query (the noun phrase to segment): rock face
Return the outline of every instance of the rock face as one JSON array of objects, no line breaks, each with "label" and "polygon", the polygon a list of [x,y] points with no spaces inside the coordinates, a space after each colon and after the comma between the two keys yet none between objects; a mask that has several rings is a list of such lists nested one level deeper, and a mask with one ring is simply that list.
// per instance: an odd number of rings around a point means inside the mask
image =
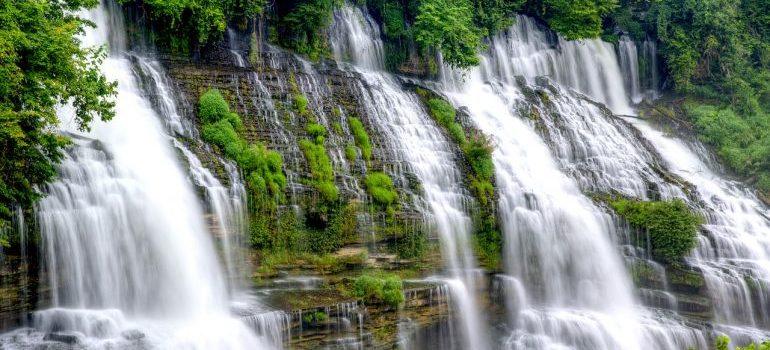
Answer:
[{"label": "rock face", "polygon": [[[176,91],[183,116],[196,121],[196,104],[200,95],[212,87],[218,89],[243,120],[246,139],[251,143],[261,142],[282,155],[288,183],[286,193],[288,206],[311,212],[317,205],[320,195],[310,183],[311,178],[310,169],[299,145],[300,141],[310,136],[304,126],[311,121],[322,125],[328,131],[323,143],[334,169],[335,184],[339,189],[342,201],[355,201],[366,204],[371,202],[364,185],[364,179],[369,172],[382,171],[390,175],[400,197],[395,216],[398,229],[422,230],[424,219],[417,209],[421,199],[421,186],[407,164],[375,130],[362,102],[361,94],[367,91],[364,81],[355,73],[340,69],[332,62],[313,65],[287,52],[266,49],[255,66],[238,66],[243,62],[233,53],[218,55],[216,50],[212,50],[207,57],[195,62],[171,58],[163,60]],[[357,144],[348,123],[351,118],[358,118],[367,130],[372,146],[371,160],[365,160],[358,149],[352,159],[347,149]],[[392,222],[384,211],[371,209],[359,213],[359,231],[372,233],[381,231]],[[377,234],[363,235],[357,243],[374,247],[370,253],[384,252],[389,236]],[[218,167],[208,146],[197,144],[191,140],[193,150],[206,165],[214,169]],[[299,112],[295,104],[300,95],[307,100],[306,112]]]},{"label": "rock face", "polygon": [[[23,258],[16,252],[10,252],[9,254],[0,256],[0,331],[17,327],[23,325],[28,313],[49,304],[49,298],[45,275],[41,269],[36,255]],[[29,251],[33,252],[36,248],[30,247]]]}]

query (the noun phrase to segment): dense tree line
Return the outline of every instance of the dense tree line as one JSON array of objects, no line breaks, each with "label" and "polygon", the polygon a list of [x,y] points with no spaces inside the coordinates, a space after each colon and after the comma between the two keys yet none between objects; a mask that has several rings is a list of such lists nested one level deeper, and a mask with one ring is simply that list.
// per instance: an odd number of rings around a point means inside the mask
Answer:
[{"label": "dense tree line", "polygon": [[[105,53],[102,48],[82,48],[77,37],[89,23],[73,15],[82,8],[96,6],[98,0],[70,0],[48,1],[20,0],[0,0],[0,226],[7,224],[14,208],[29,208],[41,195],[39,187],[52,180],[56,174],[55,165],[64,157],[62,152],[68,141],[66,137],[56,132],[58,121],[56,111],[57,105],[70,102],[74,110],[74,121],[80,129],[88,129],[89,123],[95,118],[106,120],[112,117],[114,84],[107,81],[97,68]],[[0,237],[0,243],[8,243],[4,237]]]}]

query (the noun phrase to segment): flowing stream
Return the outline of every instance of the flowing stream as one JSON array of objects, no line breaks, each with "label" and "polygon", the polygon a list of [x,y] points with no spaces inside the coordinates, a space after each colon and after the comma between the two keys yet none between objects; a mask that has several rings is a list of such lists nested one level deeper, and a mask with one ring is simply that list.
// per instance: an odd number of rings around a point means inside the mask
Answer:
[{"label": "flowing stream", "polygon": [[338,61],[352,63],[362,79],[360,88],[368,114],[375,122],[377,129],[413,170],[422,184],[425,202],[425,211],[435,225],[439,237],[448,275],[445,279],[451,294],[451,299],[460,320],[463,343],[460,347],[478,349],[488,348],[487,334],[476,298],[475,288],[480,274],[471,250],[471,220],[465,209],[470,196],[462,190],[462,178],[454,159],[455,152],[448,141],[423,108],[417,96],[404,90],[396,79],[384,71],[384,52],[377,24],[356,7],[346,5],[335,12],[330,38],[332,51]]}]

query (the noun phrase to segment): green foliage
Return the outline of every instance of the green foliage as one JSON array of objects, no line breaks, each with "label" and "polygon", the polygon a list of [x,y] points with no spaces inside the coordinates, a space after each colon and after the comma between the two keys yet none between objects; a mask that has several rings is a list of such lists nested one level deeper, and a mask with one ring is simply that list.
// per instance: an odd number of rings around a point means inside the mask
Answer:
[{"label": "green foliage", "polygon": [[316,324],[325,322],[328,318],[328,316],[325,312],[319,311],[315,311],[310,313],[305,314],[302,316],[302,320],[305,325],[316,325]]},{"label": "green foliage", "polygon": [[132,4],[141,8],[148,12],[150,22],[161,28],[163,36],[167,40],[179,39],[184,40],[189,40],[189,44],[205,43],[213,39],[219,38],[226,28],[228,21],[235,19],[250,18],[262,13],[266,0],[208,0],[204,1],[196,0],[117,0],[122,4]]},{"label": "green foliage", "polygon": [[356,203],[351,202],[332,213],[332,218],[326,228],[322,230],[316,229],[308,231],[308,240],[311,251],[318,254],[331,253],[336,251],[345,244],[355,240],[356,236],[358,207]]},{"label": "green foliage", "polygon": [[328,156],[322,139],[316,138],[315,142],[307,139],[300,140],[299,145],[308,163],[312,179],[311,182],[321,195],[321,197],[325,202],[329,203],[337,201],[338,197],[338,190],[334,182],[334,174],[331,161]]},{"label": "green foliage", "polygon": [[396,225],[387,228],[387,231],[396,231],[394,236],[397,236],[391,247],[392,249],[400,259],[417,259],[422,258],[427,250],[428,241],[425,232],[418,228],[414,228],[410,229],[402,225]]},{"label": "green foliage", "polygon": [[680,199],[668,201],[642,201],[622,199],[609,201],[610,206],[622,217],[634,226],[645,231],[648,237],[641,238],[642,241],[636,243],[646,247],[648,238],[652,257],[659,261],[667,263],[677,263],[695,247],[698,228],[702,219],[695,213]]},{"label": "green foliage", "polygon": [[363,158],[368,161],[371,160],[372,152],[372,147],[369,138],[368,134],[362,123],[359,119],[354,117],[349,117],[348,121],[350,129],[353,135],[356,146],[358,146],[361,151]]},{"label": "green foliage", "polygon": [[482,31],[473,23],[473,9],[468,0],[425,0],[420,2],[419,12],[415,19],[414,26],[414,40],[424,48],[435,48],[441,51],[444,61],[454,67],[465,68],[477,65],[479,61],[477,53],[482,46],[481,39]]},{"label": "green foliage", "polygon": [[[283,192],[286,185],[286,180],[282,170],[283,162],[281,155],[277,152],[268,150],[264,144],[258,143],[249,145],[239,132],[243,127],[240,117],[235,113],[231,112],[228,104],[217,89],[211,89],[201,95],[198,105],[198,115],[202,123],[201,130],[201,137],[204,141],[216,146],[230,159],[234,160],[243,172],[250,194],[250,205],[253,211],[273,210],[276,205],[283,200]],[[252,225],[252,231],[257,230],[252,236],[262,237],[264,232],[259,232],[262,228],[259,222]],[[257,245],[263,238],[257,238]]]},{"label": "green foliage", "polygon": [[14,207],[29,208],[43,195],[38,191],[56,176],[55,166],[63,157],[62,150],[69,144],[67,138],[56,133],[58,122],[56,108],[62,103],[71,102],[74,109],[74,123],[80,130],[87,130],[91,121],[95,118],[109,120],[113,115],[115,84],[107,81],[98,68],[106,53],[103,48],[80,48],[80,35],[88,23],[77,16],[81,9],[97,6],[98,0],[29,1],[0,0],[0,227],[8,220]]},{"label": "green foliage", "polygon": [[333,8],[337,5],[337,0],[288,0],[274,3],[275,15],[272,19],[272,24],[276,30],[278,42],[285,47],[307,56],[313,60],[317,60],[328,55],[328,45],[325,35],[324,30],[331,22]]},{"label": "green foliage", "polygon": [[395,203],[398,198],[398,194],[396,191],[390,176],[382,172],[371,172],[366,175],[365,183],[367,191],[374,201],[376,203],[384,207],[389,207]]},{"label": "green foliage", "polygon": [[490,270],[499,269],[501,261],[502,237],[497,229],[497,222],[495,212],[495,189],[493,184],[494,172],[494,163],[492,159],[492,154],[494,147],[491,139],[479,132],[465,134],[465,130],[456,120],[456,111],[450,103],[438,97],[432,97],[429,91],[418,88],[417,92],[426,102],[429,113],[438,124],[445,129],[462,150],[465,160],[470,168],[467,176],[470,189],[480,205],[480,210],[474,217],[475,230],[474,237],[474,247],[481,263]]},{"label": "green foliage", "polygon": [[204,124],[201,128],[201,138],[205,141],[211,144],[216,145],[221,149],[228,158],[233,159],[237,159],[245,147],[245,143],[235,130],[231,123],[227,120],[221,120],[211,124]]},{"label": "green foliage", "polygon": [[567,40],[572,40],[598,37],[602,32],[602,23],[603,17],[611,13],[618,5],[618,0],[541,0],[537,1],[530,1],[530,5],[536,14],[547,22],[550,28],[564,36]]},{"label": "green foliage", "polygon": [[[730,350],[730,342],[731,342],[730,338],[724,335],[719,335],[715,340],[714,344],[716,350]],[[760,344],[754,343],[744,346],[745,347],[736,346],[734,350],[770,350],[770,341],[765,341]]]},{"label": "green foliage", "polygon": [[352,161],[351,162],[355,160],[357,155],[356,147],[354,145],[348,144],[345,148],[345,155],[348,161]]},{"label": "green foliage", "polygon": [[480,28],[483,29],[486,35],[492,35],[499,31],[510,27],[513,23],[515,12],[519,10],[526,0],[474,0],[474,15],[475,21]]},{"label": "green foliage", "polygon": [[208,89],[199,99],[199,106],[198,115],[203,123],[214,123],[222,119],[231,114],[229,104],[225,100],[218,89]]},{"label": "green foliage", "polygon": [[306,96],[300,93],[295,93],[293,97],[293,106],[296,112],[297,112],[301,115],[303,115],[307,112],[308,100]]},{"label": "green foliage", "polygon": [[354,280],[352,294],[356,297],[362,299],[367,303],[376,303],[381,302],[386,304],[393,308],[398,308],[399,305],[404,302],[403,288],[403,284],[400,278],[395,275],[385,275],[379,276],[363,275],[358,277]]}]

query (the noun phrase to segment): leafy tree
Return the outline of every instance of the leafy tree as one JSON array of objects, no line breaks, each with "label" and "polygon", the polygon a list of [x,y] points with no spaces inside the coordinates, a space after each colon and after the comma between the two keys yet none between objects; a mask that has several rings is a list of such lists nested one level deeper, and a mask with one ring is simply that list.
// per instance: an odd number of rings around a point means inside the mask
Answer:
[{"label": "leafy tree", "polygon": [[50,182],[56,175],[55,166],[63,157],[62,150],[68,143],[66,137],[55,132],[58,123],[56,108],[60,103],[71,103],[74,108],[74,120],[80,130],[87,130],[91,121],[95,118],[109,120],[113,115],[115,83],[108,82],[98,68],[106,52],[101,48],[83,48],[78,37],[90,23],[72,14],[83,8],[97,6],[98,0],[62,0],[58,1],[0,0],[0,225],[9,218],[11,209],[16,206],[28,208],[41,197],[40,186]]},{"label": "leafy tree", "polygon": [[426,0],[421,2],[415,21],[415,39],[417,43],[427,48],[435,48],[441,51],[444,61],[451,66],[465,68],[477,65],[480,61],[476,54],[482,46],[481,39],[481,31],[475,25],[473,21],[473,8],[467,0]]},{"label": "leafy tree", "polygon": [[183,39],[188,37],[198,43],[205,43],[211,39],[219,37],[224,31],[228,20],[239,16],[250,18],[262,13],[266,4],[266,0],[118,0],[119,3],[136,5],[146,10],[152,22],[159,24],[165,29],[176,35],[183,34]]},{"label": "leafy tree", "polygon": [[540,0],[538,1],[531,1],[529,5],[534,11],[534,13],[544,19],[553,30],[559,33],[569,40],[592,38],[598,37],[602,31],[602,21],[603,17],[611,13],[618,5],[617,0]]}]

